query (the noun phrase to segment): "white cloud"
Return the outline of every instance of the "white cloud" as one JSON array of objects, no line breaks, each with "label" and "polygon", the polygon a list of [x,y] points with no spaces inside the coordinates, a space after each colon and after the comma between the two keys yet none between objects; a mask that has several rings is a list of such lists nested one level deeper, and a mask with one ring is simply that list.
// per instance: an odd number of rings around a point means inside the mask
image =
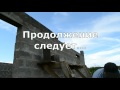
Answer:
[{"label": "white cloud", "polygon": [[[120,52],[120,48],[116,48],[109,50],[105,50],[101,51],[91,54],[87,55],[91,58],[94,59],[99,58],[105,56],[111,55],[115,53],[119,53]],[[93,58],[93,56],[94,56],[94,57]]]},{"label": "white cloud", "polygon": [[58,29],[55,31],[60,31],[64,28],[60,27],[64,24],[62,23],[66,23],[67,20],[69,20],[69,13],[67,12],[55,12],[53,15],[51,22],[53,24],[55,29]]},{"label": "white cloud", "polygon": [[17,29],[18,28],[2,20],[0,20],[0,30],[4,30],[8,31],[12,33],[16,33]]},{"label": "white cloud", "polygon": [[109,41],[116,42],[120,43],[120,39],[116,38],[104,37],[101,39],[104,40]]},{"label": "white cloud", "polygon": [[59,15],[68,16],[69,15],[68,12],[55,12],[54,15]]},{"label": "white cloud", "polygon": [[[100,66],[104,66],[105,63],[109,62],[113,62],[117,64],[118,65],[120,65],[120,55],[119,54],[113,55],[103,55],[102,57],[102,54],[100,58],[100,56],[96,56],[91,54],[87,55],[86,55],[85,59],[86,57],[86,61],[85,61],[87,66],[90,67],[94,67],[94,65],[98,66],[96,65]],[[103,52],[104,54],[104,51]],[[118,51],[118,53],[119,53],[119,52]]]},{"label": "white cloud", "polygon": [[[66,39],[64,38],[59,40],[62,40],[63,42],[72,43],[70,42],[75,43],[79,46],[85,46],[87,47],[86,52],[89,51],[89,52],[92,51],[96,50],[96,51],[91,54],[86,54],[85,59],[86,65],[90,67],[90,66],[99,65],[97,66],[102,66],[107,62],[112,61],[110,62],[114,62],[119,65],[120,65],[120,47],[119,49],[120,45],[120,39],[117,37],[114,38],[115,34],[112,33],[118,33],[116,34],[120,33],[120,13],[114,13],[112,14],[111,14],[97,18],[90,22],[91,24],[92,22],[91,27],[86,27],[82,29],[80,28],[82,27],[74,27],[67,30],[62,30],[65,31],[72,32],[70,31],[79,32],[85,31],[90,32],[98,32],[99,36],[98,39],[86,39],[72,38]],[[100,51],[99,47],[100,48],[102,49]],[[76,49],[78,52],[80,51]],[[97,51],[98,48],[99,50]]]},{"label": "white cloud", "polygon": [[13,64],[13,62],[9,60],[0,60],[0,63],[8,63]]},{"label": "white cloud", "polygon": [[109,34],[115,32],[120,32],[120,24],[119,26],[120,22],[120,13],[116,13],[108,15],[107,15],[97,19],[93,21],[94,23],[92,30],[92,31],[96,31],[101,34],[106,35],[104,34]]},{"label": "white cloud", "polygon": [[102,17],[97,19],[93,21],[95,24],[94,28],[97,28],[98,30],[98,26],[100,28],[105,26],[105,27],[109,25],[113,24],[117,22],[120,22],[120,13],[113,13],[115,14],[105,15],[107,16],[102,16]]}]

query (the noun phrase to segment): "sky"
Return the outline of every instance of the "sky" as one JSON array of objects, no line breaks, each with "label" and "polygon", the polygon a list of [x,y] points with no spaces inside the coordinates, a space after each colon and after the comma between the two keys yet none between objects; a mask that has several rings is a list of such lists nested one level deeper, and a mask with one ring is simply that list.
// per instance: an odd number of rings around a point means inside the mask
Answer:
[{"label": "sky", "polygon": [[[118,65],[120,65],[120,34],[120,12],[25,12],[29,15],[42,24],[48,28],[53,32],[58,33],[69,32],[67,33],[74,32],[97,32],[98,34],[98,38],[59,38],[60,41],[67,43],[75,43],[80,47],[87,47],[83,49],[74,49],[78,52],[80,52],[82,50],[84,51],[85,57],[85,64],[89,67],[101,66],[103,67],[105,63],[109,62],[113,62],[117,64]],[[14,48],[15,41],[17,28],[4,22],[0,20],[0,41],[4,42],[2,43],[0,43],[0,52],[2,52],[0,55],[0,62],[13,62]]]},{"label": "sky", "polygon": [[9,63],[13,63],[14,54],[14,50],[16,37],[17,27],[14,26],[4,21],[3,22],[0,18],[0,62]]}]

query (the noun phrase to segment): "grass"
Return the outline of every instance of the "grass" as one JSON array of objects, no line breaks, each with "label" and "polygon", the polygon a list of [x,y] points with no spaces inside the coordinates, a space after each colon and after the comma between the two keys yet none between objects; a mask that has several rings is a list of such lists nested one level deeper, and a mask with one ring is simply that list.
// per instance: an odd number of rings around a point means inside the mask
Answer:
[{"label": "grass", "polygon": [[[103,67],[90,67],[89,70],[91,73],[93,76],[93,73],[98,69]],[[117,67],[120,69],[120,66]]]}]

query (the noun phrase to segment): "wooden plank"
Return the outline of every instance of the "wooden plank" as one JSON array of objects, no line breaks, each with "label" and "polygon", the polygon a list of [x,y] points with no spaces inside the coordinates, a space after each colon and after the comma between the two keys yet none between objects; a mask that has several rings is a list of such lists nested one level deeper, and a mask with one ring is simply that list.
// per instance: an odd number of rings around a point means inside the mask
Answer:
[{"label": "wooden plank", "polygon": [[61,67],[64,74],[66,78],[71,78],[75,77],[75,76],[71,70],[68,64],[64,61],[62,62],[61,63]]},{"label": "wooden plank", "polygon": [[88,78],[91,78],[92,76],[89,70],[85,64],[84,67],[84,68],[87,74]]},{"label": "wooden plank", "polygon": [[60,78],[58,74],[57,76],[57,73],[54,73],[56,72],[52,70],[54,69],[50,69],[52,68],[48,65],[43,65],[44,70],[48,72],[49,74],[55,78]]},{"label": "wooden plank", "polygon": [[72,69],[78,69],[83,68],[83,65],[74,65],[70,64],[69,67]]},{"label": "wooden plank", "polygon": [[65,61],[58,62],[54,61],[49,61],[51,62],[46,62],[40,63],[38,64],[44,68],[44,70],[45,70],[51,75],[56,78],[61,78],[55,73],[56,72],[52,70],[55,69],[62,69],[63,73],[64,74],[66,78],[71,78],[75,77],[75,75],[72,71],[72,69],[75,69],[82,78],[86,78],[86,76],[83,74],[81,74],[83,73],[78,70],[82,68],[86,71],[87,75],[87,77],[91,77],[90,75],[91,75],[89,71],[85,65],[83,65],[77,64],[79,65],[75,64],[77,65],[69,64]]},{"label": "wooden plank", "polygon": [[80,69],[75,69],[79,74],[82,78],[86,78],[86,76],[82,74],[79,70]]},{"label": "wooden plank", "polygon": [[61,62],[52,61],[50,62],[46,62],[38,63],[39,66],[48,65],[52,68],[55,69],[60,69],[61,68],[60,63]]}]

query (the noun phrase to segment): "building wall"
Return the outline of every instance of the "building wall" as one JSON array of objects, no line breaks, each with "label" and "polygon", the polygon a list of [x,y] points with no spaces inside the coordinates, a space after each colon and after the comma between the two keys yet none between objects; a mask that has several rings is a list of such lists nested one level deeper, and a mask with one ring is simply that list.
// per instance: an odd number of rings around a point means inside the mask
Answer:
[{"label": "building wall", "polygon": [[[40,39],[36,38],[33,40],[27,38],[23,38],[23,31],[28,31],[37,33],[41,32],[43,33],[47,32],[48,33],[52,33],[52,31],[48,29],[48,28],[41,24],[31,17],[25,13],[23,12],[0,12],[0,19],[2,19],[8,22],[9,23],[14,25],[18,27],[17,33],[15,46],[14,59],[13,65],[12,76],[14,78],[24,78],[28,77],[37,78],[47,78],[52,77],[40,67],[37,65],[39,62],[43,62],[43,51],[42,49],[38,50],[34,49],[34,44],[38,43],[41,44],[50,44],[48,43],[55,44],[63,44],[57,38],[49,39],[51,40],[45,39]],[[73,50],[69,50],[64,48],[63,51],[55,50],[51,50],[51,55],[59,55],[61,61],[64,60],[70,63],[76,64],[77,63],[85,65],[84,59],[84,55],[82,52],[81,54]],[[80,58],[78,58],[77,59],[76,54],[80,55]],[[85,74],[86,74],[84,70],[80,70]],[[59,70],[56,71],[59,73],[61,73],[61,71]]]},{"label": "building wall", "polygon": [[12,78],[12,67],[13,65],[12,64],[4,63],[0,63],[0,78]]}]

